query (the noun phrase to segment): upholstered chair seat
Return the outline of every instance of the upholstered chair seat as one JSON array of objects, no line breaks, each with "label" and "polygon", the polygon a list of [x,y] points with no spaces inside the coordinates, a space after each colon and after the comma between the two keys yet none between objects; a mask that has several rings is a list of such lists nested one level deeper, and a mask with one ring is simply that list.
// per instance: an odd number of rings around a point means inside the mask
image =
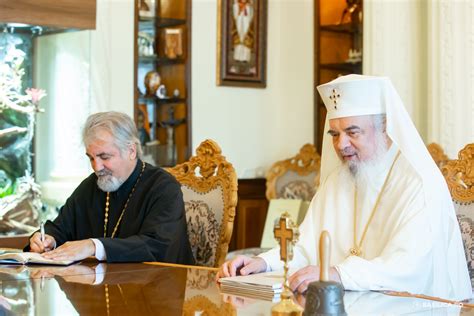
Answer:
[{"label": "upholstered chair seat", "polygon": [[474,286],[474,144],[469,144],[462,149],[458,155],[458,159],[447,161],[445,165],[441,169],[446,180],[452,197],[463,240],[467,263],[472,285]]}]

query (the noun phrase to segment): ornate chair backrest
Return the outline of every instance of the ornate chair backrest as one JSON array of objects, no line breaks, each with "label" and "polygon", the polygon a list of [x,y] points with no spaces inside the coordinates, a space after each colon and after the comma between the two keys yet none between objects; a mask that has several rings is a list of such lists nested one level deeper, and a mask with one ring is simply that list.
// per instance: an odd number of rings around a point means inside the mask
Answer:
[{"label": "ornate chair backrest", "polygon": [[313,144],[305,144],[300,150],[298,154],[291,158],[274,163],[267,173],[266,190],[266,196],[268,200],[279,198],[290,199],[298,199],[310,201],[315,193],[319,184],[320,166],[321,161],[320,156],[317,152]]},{"label": "ornate chair backrest", "polygon": [[185,206],[189,238],[196,264],[204,266],[217,267],[223,263],[226,256],[233,228],[237,198],[237,177],[233,166],[221,154],[221,150],[217,143],[211,140],[204,140],[196,150],[196,155],[191,157],[188,161],[167,169],[181,184]]},{"label": "ornate chair backrest", "polygon": [[437,166],[441,169],[446,163],[449,159],[440,145],[436,143],[431,143],[427,145],[427,148],[431,156],[435,162]]},{"label": "ornate chair backrest", "polygon": [[444,176],[447,182],[448,186],[454,205],[461,231],[472,286],[474,286],[474,144],[468,144],[458,153],[458,159],[448,161],[441,169]]}]

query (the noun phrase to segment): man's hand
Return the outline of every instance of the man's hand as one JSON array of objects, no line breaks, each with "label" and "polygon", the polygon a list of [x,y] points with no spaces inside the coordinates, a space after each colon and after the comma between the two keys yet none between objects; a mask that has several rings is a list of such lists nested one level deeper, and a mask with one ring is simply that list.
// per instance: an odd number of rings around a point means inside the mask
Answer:
[{"label": "man's hand", "polygon": [[37,232],[33,234],[33,235],[30,239],[30,251],[33,252],[41,253],[53,250],[55,248],[56,242],[54,238],[52,236],[45,234],[45,238],[44,241],[41,241],[41,233]]},{"label": "man's hand", "polygon": [[[290,289],[294,292],[302,293],[306,292],[309,283],[316,281],[319,281],[320,275],[320,266],[315,266],[309,265],[299,270],[290,276],[288,280]],[[329,276],[330,280],[341,283],[341,280],[339,274],[333,266],[329,271]]]},{"label": "man's hand", "polygon": [[67,242],[54,250],[41,254],[45,258],[55,260],[71,260],[76,261],[84,259],[95,254],[95,246],[94,242],[90,239],[84,239],[86,240],[73,241]]},{"label": "man's hand", "polygon": [[239,275],[247,275],[266,271],[266,263],[264,259],[257,257],[252,258],[240,255],[232,260],[226,262],[220,267],[219,271],[216,276],[216,280],[222,277],[226,277]]},{"label": "man's hand", "polygon": [[91,267],[84,265],[78,264],[65,267],[38,267],[40,268],[29,267],[30,271],[30,277],[34,279],[51,278],[56,276],[60,276],[67,282],[79,283],[86,284],[93,284],[95,280],[95,270]]}]

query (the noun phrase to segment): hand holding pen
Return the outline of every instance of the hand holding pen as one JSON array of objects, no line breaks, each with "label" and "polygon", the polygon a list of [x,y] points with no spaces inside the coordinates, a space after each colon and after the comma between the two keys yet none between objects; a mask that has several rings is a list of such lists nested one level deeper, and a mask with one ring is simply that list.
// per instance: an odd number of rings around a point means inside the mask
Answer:
[{"label": "hand holding pen", "polygon": [[53,250],[55,247],[56,243],[55,238],[45,233],[44,222],[42,222],[40,226],[40,230],[35,233],[34,233],[30,239],[30,251],[33,252],[41,253]]},{"label": "hand holding pen", "polygon": [[42,223],[41,221],[40,230],[40,234],[41,242],[44,243],[45,239],[44,220]]}]

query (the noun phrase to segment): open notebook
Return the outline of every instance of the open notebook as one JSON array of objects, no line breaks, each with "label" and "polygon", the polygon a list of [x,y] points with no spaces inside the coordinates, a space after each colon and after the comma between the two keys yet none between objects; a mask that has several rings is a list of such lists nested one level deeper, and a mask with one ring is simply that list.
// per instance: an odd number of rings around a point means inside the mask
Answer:
[{"label": "open notebook", "polygon": [[0,264],[30,264],[53,265],[70,265],[75,261],[67,260],[54,260],[43,258],[40,254],[31,252],[0,252]]}]

